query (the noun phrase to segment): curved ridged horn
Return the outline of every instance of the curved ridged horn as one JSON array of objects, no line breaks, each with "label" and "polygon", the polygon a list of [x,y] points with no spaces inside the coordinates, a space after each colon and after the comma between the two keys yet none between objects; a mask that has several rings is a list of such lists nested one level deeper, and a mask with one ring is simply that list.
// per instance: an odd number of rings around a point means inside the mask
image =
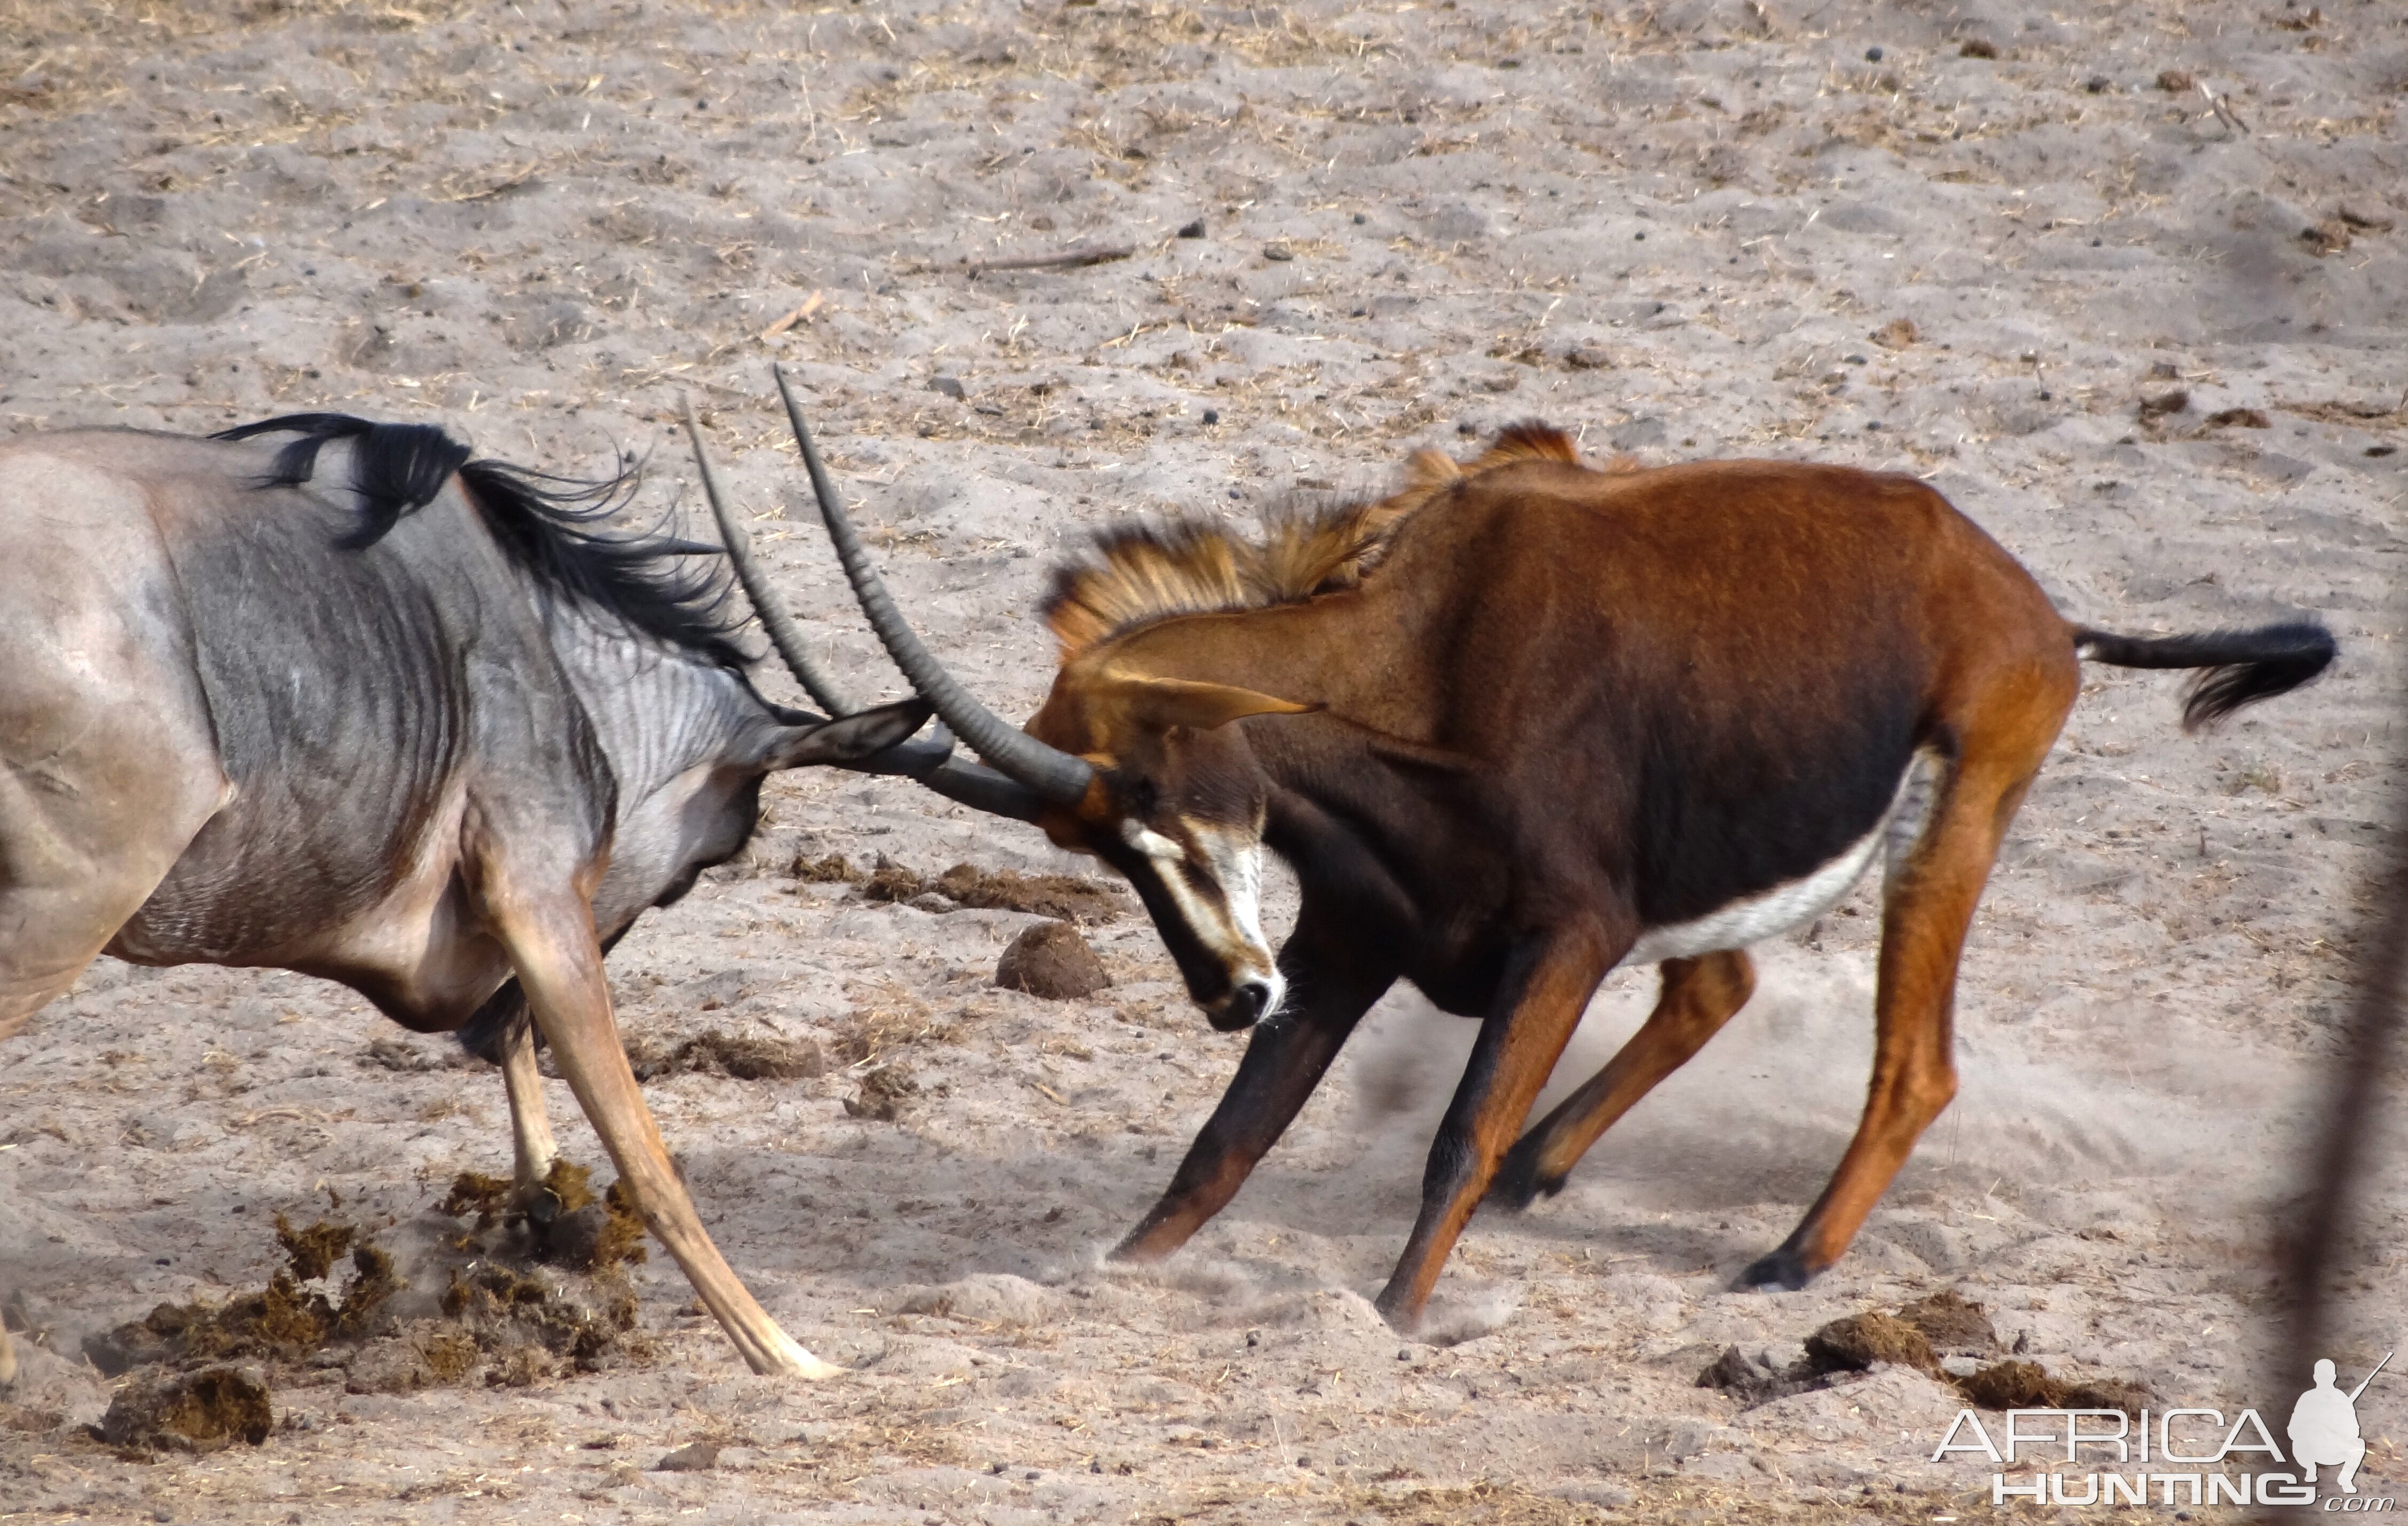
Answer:
[{"label": "curved ridged horn", "polygon": [[887,651],[922,697],[929,701],[952,731],[997,770],[1056,804],[1074,805],[1083,797],[1095,774],[1092,765],[1008,725],[971,696],[932,655],[905,620],[886,591],[819,459],[782,365],[772,369],[830,538],[865,614]]},{"label": "curved ridged horn", "polygon": [[833,717],[848,716],[859,709],[825,677],[810,657],[803,635],[754,553],[749,535],[728,509],[714,466],[706,447],[689,393],[681,397],[684,423],[692,444],[704,491],[733,570],[770,640],[790,671],[817,704]]}]

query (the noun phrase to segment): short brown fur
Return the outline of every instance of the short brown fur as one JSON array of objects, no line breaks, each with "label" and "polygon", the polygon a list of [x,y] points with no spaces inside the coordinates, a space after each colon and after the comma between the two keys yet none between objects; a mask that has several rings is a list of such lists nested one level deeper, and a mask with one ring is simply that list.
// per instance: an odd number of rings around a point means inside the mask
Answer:
[{"label": "short brown fur", "polygon": [[[1162,1196],[1114,1253],[1144,1261],[1170,1254],[1228,1201],[1297,1114],[1361,1017],[1399,978],[1482,1029],[1428,1159],[1418,1221],[1377,1306],[1412,1330],[1456,1238],[1484,1196],[1514,1207],[1553,1191],[1606,1127],[1699,1048],[1749,997],[1748,945],[1817,914],[1864,872],[1903,810],[1917,813],[1885,876],[1872,1075],[1861,1124],[1828,1188],[1784,1244],[1745,1269],[1742,1281],[1799,1287],[1839,1257],[1956,1085],[1951,1022],[1958,957],[1998,844],[2080,690],[2080,660],[2209,670],[2191,710],[2202,721],[2313,678],[2331,657],[2331,638],[2313,623],[2142,640],[2070,626],[2014,559],[1917,479],[1772,461],[1586,469],[1560,433],[1522,425],[1469,464],[1421,452],[1398,493],[1242,541],[1211,525],[1116,532],[1064,576],[1050,608],[1064,659],[1027,736],[1092,768],[1080,792],[1031,813],[1058,845],[1099,856],[1131,880],[1213,1026],[1254,1031],[1236,1076]],[[1604,1069],[1526,1134],[1525,1120],[1602,977],[1624,963],[1662,964],[1658,1009]],[[1266,846],[1295,869],[1302,899],[1275,963],[1253,918],[1254,856]]]}]

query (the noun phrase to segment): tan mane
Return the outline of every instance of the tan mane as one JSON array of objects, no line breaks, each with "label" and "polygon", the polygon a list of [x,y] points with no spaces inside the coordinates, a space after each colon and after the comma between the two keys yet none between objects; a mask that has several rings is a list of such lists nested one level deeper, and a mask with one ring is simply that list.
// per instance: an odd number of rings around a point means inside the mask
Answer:
[{"label": "tan mane", "polygon": [[1245,539],[1231,526],[1196,518],[1117,526],[1096,533],[1082,557],[1058,566],[1041,613],[1056,637],[1065,661],[1139,626],[1182,615],[1267,608],[1354,587],[1380,563],[1403,521],[1464,479],[1516,463],[1547,460],[1579,465],[1576,447],[1559,431],[1534,421],[1509,426],[1478,459],[1461,464],[1434,448],[1416,451],[1407,464],[1405,486],[1384,500],[1283,512],[1269,519],[1260,538]]}]

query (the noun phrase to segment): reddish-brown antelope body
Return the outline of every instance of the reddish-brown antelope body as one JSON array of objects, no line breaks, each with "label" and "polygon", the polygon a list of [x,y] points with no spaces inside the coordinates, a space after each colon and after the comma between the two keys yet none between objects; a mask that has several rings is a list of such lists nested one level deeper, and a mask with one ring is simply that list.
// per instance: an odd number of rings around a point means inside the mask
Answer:
[{"label": "reddish-brown antelope body", "polygon": [[[1413,1326],[1449,1250],[1484,1194],[1515,1206],[1555,1190],[1595,1138],[1727,1022],[1753,989],[1746,947],[1828,910],[1886,848],[1873,1075],[1864,1117],[1830,1183],[1786,1242],[1746,1270],[1745,1282],[1798,1288],[1838,1258],[1955,1086],[1950,1020],[1960,948],[2000,838],[2079,692],[2079,661],[2208,668],[2189,705],[2193,723],[2306,681],[2330,660],[2331,638],[2313,623],[2148,641],[2071,626],[2012,557],[1919,480],[1829,466],[1727,462],[1605,473],[1580,466],[1561,435],[1524,425],[1468,468],[1426,452],[1399,497],[1281,524],[1257,544],[1196,523],[1115,532],[1060,577],[1047,613],[1064,649],[1053,692],[1022,736],[996,726],[939,674],[921,691],[1000,770],[1028,786],[1025,809],[1059,845],[1103,857],[1139,890],[1197,1001],[1217,1027],[1255,1029],[1236,1077],[1162,1196],[1116,1252],[1139,1260],[1168,1255],[1226,1203],[1302,1105],[1361,1016],[1399,978],[1483,1026],[1429,1159],[1420,1218],[1378,1305],[1401,1329]],[[1526,1116],[1602,977],[1620,963],[1660,963],[1662,992],[1653,1014],[1609,1064],[1525,1134]],[[1252,906],[1262,847],[1294,866],[1302,894],[1294,932],[1273,959]],[[924,663],[832,507],[830,530],[898,659]]]}]

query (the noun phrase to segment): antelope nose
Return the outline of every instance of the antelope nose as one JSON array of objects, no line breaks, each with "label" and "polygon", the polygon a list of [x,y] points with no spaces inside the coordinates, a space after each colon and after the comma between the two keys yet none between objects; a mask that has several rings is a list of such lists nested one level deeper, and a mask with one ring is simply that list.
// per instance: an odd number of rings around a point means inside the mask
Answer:
[{"label": "antelope nose", "polygon": [[1272,995],[1272,989],[1268,982],[1257,979],[1241,982],[1233,994],[1230,1005],[1232,1018],[1238,1019],[1237,1027],[1252,1026],[1267,1013]]}]

